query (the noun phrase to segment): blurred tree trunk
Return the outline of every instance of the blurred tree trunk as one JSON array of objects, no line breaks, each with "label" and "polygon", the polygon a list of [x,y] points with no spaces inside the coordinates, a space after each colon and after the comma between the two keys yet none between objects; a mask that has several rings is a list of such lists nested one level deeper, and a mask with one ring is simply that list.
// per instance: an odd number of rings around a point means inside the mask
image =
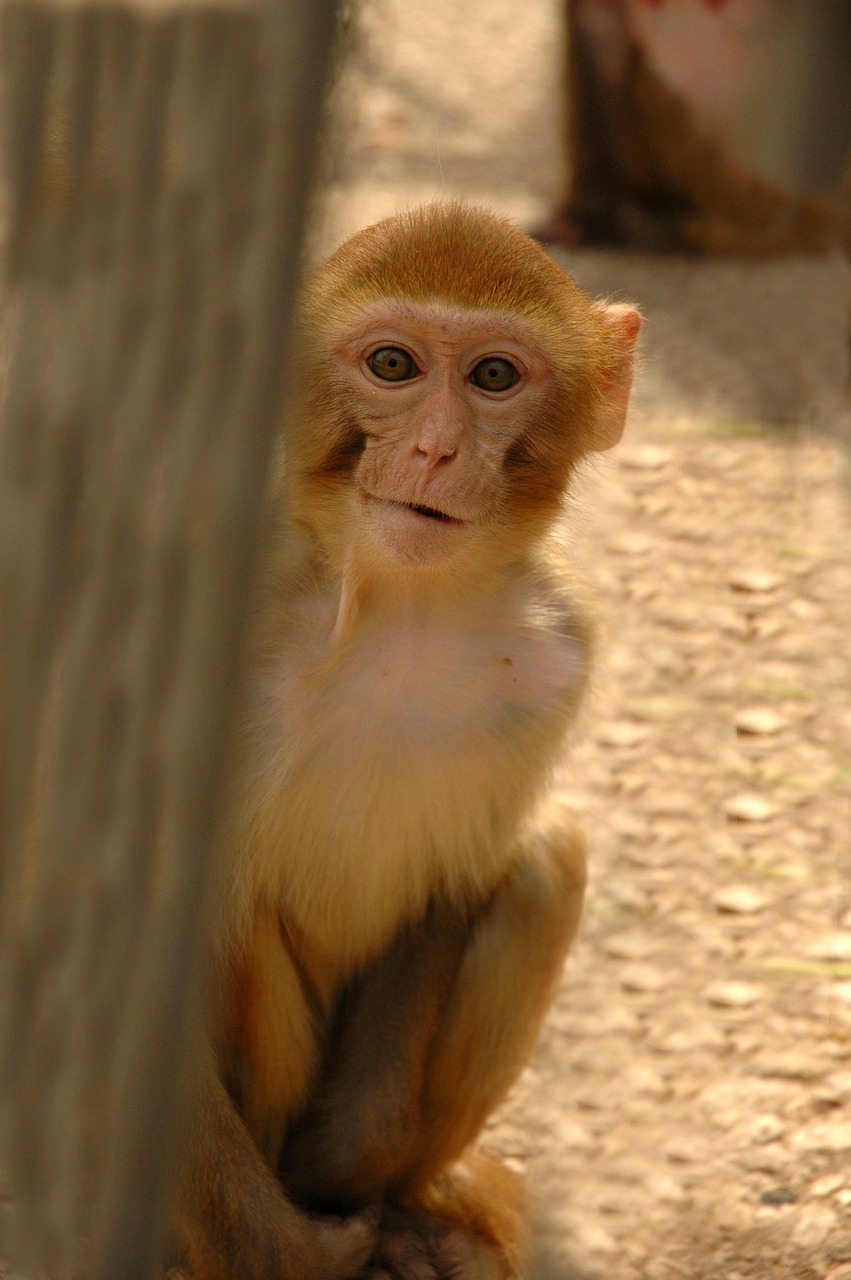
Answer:
[{"label": "blurred tree trunk", "polygon": [[7,0],[0,21],[9,219],[5,264],[10,359],[0,445],[0,1091],[0,1169],[13,1201],[0,1220],[2,1250],[26,1266],[128,1280],[152,1273],[187,1080],[193,1018],[208,957],[207,932],[222,853],[217,842],[242,638],[267,467],[280,414],[293,290],[333,24],[333,0],[113,4]]}]

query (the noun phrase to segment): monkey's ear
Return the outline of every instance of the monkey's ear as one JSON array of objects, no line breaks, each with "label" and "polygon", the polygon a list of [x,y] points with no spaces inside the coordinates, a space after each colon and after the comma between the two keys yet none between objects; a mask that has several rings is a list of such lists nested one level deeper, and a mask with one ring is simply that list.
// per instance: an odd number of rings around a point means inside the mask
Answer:
[{"label": "monkey's ear", "polygon": [[633,377],[635,345],[643,318],[634,308],[624,304],[601,305],[599,309],[602,320],[616,337],[618,352],[614,371],[608,379],[604,392],[604,399],[591,446],[592,450],[599,451],[606,450],[617,444],[623,434]]}]

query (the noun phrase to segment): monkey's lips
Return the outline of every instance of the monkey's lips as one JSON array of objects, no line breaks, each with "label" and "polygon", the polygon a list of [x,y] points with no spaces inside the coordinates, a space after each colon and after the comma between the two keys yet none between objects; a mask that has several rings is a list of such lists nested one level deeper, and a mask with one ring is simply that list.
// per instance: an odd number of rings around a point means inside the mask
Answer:
[{"label": "monkey's lips", "polygon": [[387,552],[406,563],[426,565],[453,555],[459,549],[458,538],[468,526],[468,522],[435,507],[419,503],[407,503],[401,500],[381,498],[362,490],[361,497],[371,529]]},{"label": "monkey's lips", "polygon": [[443,511],[423,504],[413,503],[406,503],[400,500],[380,498],[364,491],[362,495],[365,501],[391,511],[406,513],[410,512],[420,520],[445,524],[458,527],[464,527],[468,522]]},{"label": "monkey's lips", "polygon": [[417,515],[425,518],[429,520],[435,520],[448,523],[454,525],[463,526],[466,522],[443,511],[423,505],[411,503],[405,505],[406,509],[411,511]]}]

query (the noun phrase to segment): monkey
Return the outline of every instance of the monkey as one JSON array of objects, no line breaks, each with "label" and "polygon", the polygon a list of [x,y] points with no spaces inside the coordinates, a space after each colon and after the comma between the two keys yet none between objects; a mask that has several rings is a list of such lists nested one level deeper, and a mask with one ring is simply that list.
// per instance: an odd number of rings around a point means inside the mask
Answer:
[{"label": "monkey", "polygon": [[[544,244],[595,245],[651,252],[755,257],[794,253],[819,254],[835,243],[834,213],[828,200],[818,193],[793,194],[749,169],[709,127],[688,97],[671,87],[658,72],[627,0],[570,0],[567,6],[569,122],[567,133],[570,193],[557,211],[534,233]],[[719,7],[713,0],[704,0],[708,8]]]},{"label": "monkey", "polygon": [[354,235],[307,279],[300,308],[301,347],[269,505],[268,550],[259,574],[231,830],[232,858],[222,894],[203,1081],[177,1199],[168,1263],[186,1280],[508,1280],[524,1275],[526,1239],[522,1201],[514,1175],[470,1148],[531,1054],[580,917],[585,880],[585,840],[571,811],[548,796],[549,777],[588,684],[597,608],[555,532],[573,473],[584,456],[616,445],[625,425],[640,317],[630,306],[592,301],[521,231],[490,212],[459,203],[436,203],[390,217]]}]

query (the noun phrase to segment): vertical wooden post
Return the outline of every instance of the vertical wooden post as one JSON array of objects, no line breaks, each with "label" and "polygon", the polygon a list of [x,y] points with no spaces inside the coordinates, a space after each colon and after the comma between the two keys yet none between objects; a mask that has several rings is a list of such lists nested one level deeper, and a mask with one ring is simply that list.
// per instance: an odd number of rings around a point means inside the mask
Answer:
[{"label": "vertical wooden post", "polygon": [[10,213],[4,280],[12,306],[8,385],[0,438],[0,767],[0,1167],[16,1204],[4,1220],[2,1246],[25,1264],[126,1280],[151,1274],[161,1224],[192,1010],[206,958],[206,926],[222,855],[217,843],[228,738],[266,469],[281,410],[293,289],[333,27],[333,0],[172,4],[8,1],[0,14],[0,61]]}]

